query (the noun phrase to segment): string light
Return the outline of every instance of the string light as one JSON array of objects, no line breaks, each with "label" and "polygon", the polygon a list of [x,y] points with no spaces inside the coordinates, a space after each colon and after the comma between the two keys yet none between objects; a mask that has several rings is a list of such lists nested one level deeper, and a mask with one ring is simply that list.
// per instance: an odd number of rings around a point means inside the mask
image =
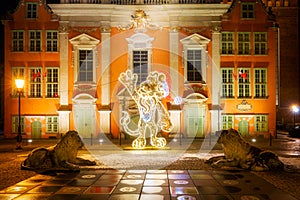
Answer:
[{"label": "string light", "polygon": [[122,111],[122,115],[120,119],[120,123],[126,133],[132,136],[138,137],[132,142],[132,147],[137,149],[141,149],[145,148],[146,144],[146,135],[147,129],[150,133],[150,144],[155,147],[161,148],[165,146],[166,142],[165,138],[161,137],[156,137],[160,129],[165,132],[169,132],[172,130],[173,126],[168,113],[162,103],[162,99],[169,95],[169,88],[167,83],[165,74],[158,72],[152,72],[148,75],[147,79],[143,82],[137,88],[137,74],[131,72],[131,70],[127,70],[125,73],[121,73],[119,77],[119,81],[124,85],[133,99],[137,104],[140,117],[138,123],[137,129],[133,130],[128,126],[132,121],[127,111]]}]

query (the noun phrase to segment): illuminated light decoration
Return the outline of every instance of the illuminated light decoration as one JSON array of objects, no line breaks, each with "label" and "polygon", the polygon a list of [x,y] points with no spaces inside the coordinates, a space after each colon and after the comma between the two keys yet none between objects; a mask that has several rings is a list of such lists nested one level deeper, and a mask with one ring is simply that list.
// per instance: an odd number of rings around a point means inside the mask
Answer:
[{"label": "illuminated light decoration", "polygon": [[175,105],[180,105],[182,102],[182,98],[178,96],[176,96],[173,101]]},{"label": "illuminated light decoration", "polygon": [[146,144],[146,135],[147,129],[150,133],[150,144],[155,147],[160,148],[164,147],[166,144],[165,138],[161,137],[157,137],[159,129],[165,132],[169,132],[172,130],[173,126],[168,113],[162,103],[162,99],[169,95],[169,89],[168,85],[166,81],[166,76],[162,73],[156,72],[152,72],[148,75],[147,79],[143,82],[137,87],[138,76],[130,70],[128,70],[124,73],[121,73],[119,77],[119,81],[125,86],[132,98],[135,102],[137,104],[140,117],[139,118],[137,129],[133,130],[128,127],[131,121],[128,111],[122,111],[122,115],[120,119],[120,123],[126,133],[132,136],[138,137],[132,142],[132,147],[136,149],[141,149],[145,148]]},{"label": "illuminated light decoration", "polygon": [[237,75],[233,73],[232,74],[232,75],[235,81],[236,79],[237,81]]}]

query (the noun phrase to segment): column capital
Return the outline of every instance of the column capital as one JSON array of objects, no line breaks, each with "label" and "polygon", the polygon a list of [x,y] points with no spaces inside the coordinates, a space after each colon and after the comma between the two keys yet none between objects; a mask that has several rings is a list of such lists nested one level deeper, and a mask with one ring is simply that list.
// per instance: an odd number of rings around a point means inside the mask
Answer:
[{"label": "column capital", "polygon": [[65,34],[63,33],[68,33],[69,31],[69,22],[65,22],[61,21],[60,23],[59,21],[59,29],[58,27],[59,33]]},{"label": "column capital", "polygon": [[214,33],[220,33],[222,29],[222,27],[220,23],[212,23],[211,28],[211,32]]}]

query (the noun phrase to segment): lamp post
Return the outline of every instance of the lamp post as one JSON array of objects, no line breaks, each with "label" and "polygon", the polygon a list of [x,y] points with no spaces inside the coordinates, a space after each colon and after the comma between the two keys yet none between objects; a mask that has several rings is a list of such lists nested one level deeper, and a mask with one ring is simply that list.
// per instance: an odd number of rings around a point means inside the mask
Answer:
[{"label": "lamp post", "polygon": [[294,119],[293,124],[294,122],[294,127],[295,129],[296,121],[296,114],[299,110],[299,108],[298,107],[294,105],[293,107],[292,105],[292,109],[294,114]]},{"label": "lamp post", "polygon": [[16,79],[15,82],[17,90],[18,96],[18,132],[17,139],[16,137],[17,143],[16,150],[22,150],[22,141],[21,124],[21,95],[23,91],[22,92],[24,85],[24,80],[22,79]]}]

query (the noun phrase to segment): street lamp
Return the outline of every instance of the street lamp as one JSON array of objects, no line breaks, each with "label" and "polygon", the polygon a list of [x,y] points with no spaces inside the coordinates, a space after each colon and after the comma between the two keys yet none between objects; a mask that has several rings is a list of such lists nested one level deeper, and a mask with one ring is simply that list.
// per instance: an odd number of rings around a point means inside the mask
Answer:
[{"label": "street lamp", "polygon": [[18,132],[17,139],[16,137],[17,143],[16,150],[22,150],[22,142],[21,125],[21,103],[20,105],[21,101],[21,95],[23,91],[22,92],[24,85],[24,80],[22,79],[16,79],[15,82],[17,90],[18,96]]},{"label": "street lamp", "polygon": [[294,105],[293,107],[292,105],[292,109],[294,114],[294,127],[295,129],[296,118],[296,114],[299,110],[299,108],[298,107]]}]

